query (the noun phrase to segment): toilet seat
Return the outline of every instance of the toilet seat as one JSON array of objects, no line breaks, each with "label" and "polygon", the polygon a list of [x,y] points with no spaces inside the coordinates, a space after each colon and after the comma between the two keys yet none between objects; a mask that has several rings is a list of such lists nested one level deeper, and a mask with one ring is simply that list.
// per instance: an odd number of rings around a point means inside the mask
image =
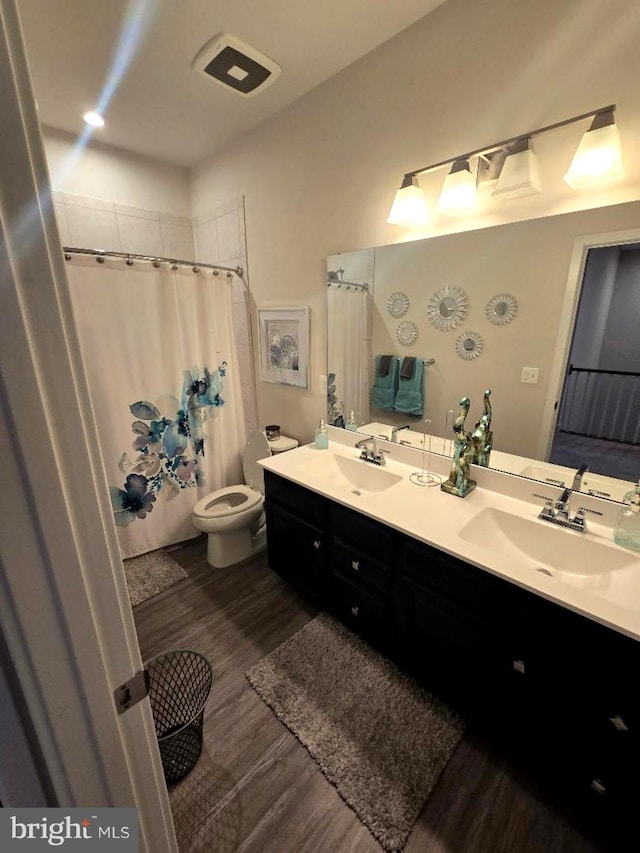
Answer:
[{"label": "toilet seat", "polygon": [[193,515],[202,519],[231,517],[251,509],[260,503],[263,499],[262,494],[246,485],[236,485],[222,488],[200,499],[193,508]]}]

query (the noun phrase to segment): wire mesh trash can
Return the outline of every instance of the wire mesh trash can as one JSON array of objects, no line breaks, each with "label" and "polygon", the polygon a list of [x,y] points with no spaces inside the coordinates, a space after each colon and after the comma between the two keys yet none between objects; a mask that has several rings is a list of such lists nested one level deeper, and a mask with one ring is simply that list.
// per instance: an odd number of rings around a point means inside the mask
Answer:
[{"label": "wire mesh trash can", "polygon": [[196,651],[181,649],[159,655],[146,662],[145,667],[149,675],[149,696],[165,778],[168,785],[176,782],[185,776],[197,764],[202,748],[202,742],[204,709],[213,681],[212,670],[206,658]]}]

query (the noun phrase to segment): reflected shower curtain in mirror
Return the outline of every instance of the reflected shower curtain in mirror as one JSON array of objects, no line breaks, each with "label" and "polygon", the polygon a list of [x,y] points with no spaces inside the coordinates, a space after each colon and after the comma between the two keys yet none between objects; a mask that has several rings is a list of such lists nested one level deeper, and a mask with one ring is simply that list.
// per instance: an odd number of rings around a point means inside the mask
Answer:
[{"label": "reflected shower curtain in mirror", "polygon": [[330,424],[343,426],[352,409],[359,423],[369,422],[369,407],[371,356],[371,303],[368,290],[332,282],[328,287],[328,417]]},{"label": "reflected shower curtain in mirror", "polygon": [[139,262],[127,267],[123,259],[108,259],[97,265],[95,258],[72,255],[66,266],[74,315],[100,443],[94,451],[102,457],[123,559],[199,535],[191,521],[192,507],[201,496],[226,485],[242,482],[240,456],[246,437],[232,318],[232,278],[212,276],[211,271],[192,272],[191,268],[170,269],[167,263],[156,269],[151,263]]}]

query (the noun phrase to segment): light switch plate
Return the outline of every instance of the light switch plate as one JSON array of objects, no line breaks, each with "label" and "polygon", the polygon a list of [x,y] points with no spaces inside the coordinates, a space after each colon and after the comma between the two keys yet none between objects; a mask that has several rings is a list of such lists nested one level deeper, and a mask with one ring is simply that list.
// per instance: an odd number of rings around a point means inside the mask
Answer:
[{"label": "light switch plate", "polygon": [[524,383],[537,384],[538,380],[539,373],[539,369],[535,367],[523,367],[521,375],[521,382]]}]

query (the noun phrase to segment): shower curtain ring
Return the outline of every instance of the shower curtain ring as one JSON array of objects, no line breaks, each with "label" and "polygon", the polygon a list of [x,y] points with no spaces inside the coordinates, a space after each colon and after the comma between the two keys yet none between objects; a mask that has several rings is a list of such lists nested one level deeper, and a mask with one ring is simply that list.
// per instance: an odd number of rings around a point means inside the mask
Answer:
[{"label": "shower curtain ring", "polygon": [[152,261],[152,263],[153,267],[157,269],[158,268],[160,267],[160,262],[157,258]]},{"label": "shower curtain ring", "polygon": [[178,269],[178,265],[176,261],[173,261],[171,268],[173,271],[177,271]]},{"label": "shower curtain ring", "polygon": [[66,261],[70,261],[71,259],[71,254],[67,253],[65,253],[64,256]]},{"label": "shower curtain ring", "polygon": [[226,276],[227,278],[231,278],[233,274],[232,273],[231,271],[227,271]]},{"label": "shower curtain ring", "polygon": [[127,256],[126,265],[129,266],[133,266],[134,264],[133,260],[131,259],[130,255]]},{"label": "shower curtain ring", "polygon": [[214,268],[213,273],[214,276],[218,276],[219,274],[219,270]]},{"label": "shower curtain ring", "polygon": [[105,260],[105,259],[103,256],[99,255],[96,258],[96,262],[100,264],[104,264]]},{"label": "shower curtain ring", "polygon": [[198,273],[199,271],[199,269],[197,265],[195,265],[192,267],[192,271],[195,273]]}]

